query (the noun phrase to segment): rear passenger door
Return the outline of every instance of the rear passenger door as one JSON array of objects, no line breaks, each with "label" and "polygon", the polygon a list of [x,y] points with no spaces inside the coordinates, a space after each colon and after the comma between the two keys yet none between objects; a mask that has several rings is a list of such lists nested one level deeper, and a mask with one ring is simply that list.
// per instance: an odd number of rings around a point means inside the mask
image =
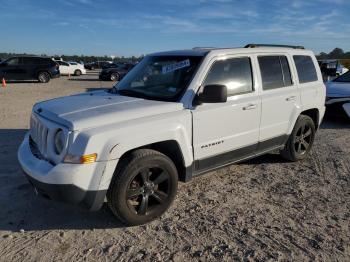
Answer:
[{"label": "rear passenger door", "polygon": [[36,77],[36,71],[35,73],[36,67],[36,63],[35,58],[31,57],[24,57],[23,60],[23,71],[24,69],[23,79],[32,79]]},{"label": "rear passenger door", "polygon": [[193,141],[195,164],[195,169],[200,172],[241,159],[255,152],[257,146],[259,135],[259,125],[261,105],[257,90],[254,87],[255,72],[252,65],[252,60],[250,56],[240,56],[217,60],[212,63],[204,80],[202,86],[218,84],[226,85],[228,94],[227,102],[223,103],[206,103],[197,106],[192,110],[193,118]]},{"label": "rear passenger door", "polygon": [[298,115],[300,104],[300,95],[298,87],[293,79],[293,72],[291,69],[291,57],[286,54],[270,55],[272,54],[258,54],[257,59],[260,71],[262,89],[261,91],[262,107],[260,131],[259,142],[259,151],[263,150],[267,150],[277,146],[282,145],[286,141],[290,126],[293,125]]},{"label": "rear passenger door", "polygon": [[[298,77],[299,81],[299,86],[301,94],[301,102],[304,108],[310,108],[315,107],[315,104],[317,104],[317,100],[319,100],[320,96],[320,81],[323,87],[321,79],[319,81],[315,65],[317,65],[316,61],[311,56],[305,55],[294,55],[293,58],[297,72]],[[321,100],[320,103],[324,103]]]}]

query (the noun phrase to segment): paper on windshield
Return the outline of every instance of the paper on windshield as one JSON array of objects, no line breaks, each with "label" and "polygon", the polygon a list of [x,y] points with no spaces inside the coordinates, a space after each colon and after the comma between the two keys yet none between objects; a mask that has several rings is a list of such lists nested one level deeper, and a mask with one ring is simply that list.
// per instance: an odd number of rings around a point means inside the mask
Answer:
[{"label": "paper on windshield", "polygon": [[191,60],[187,59],[176,63],[167,65],[162,67],[162,74],[166,74],[183,68],[190,66],[190,61]]}]

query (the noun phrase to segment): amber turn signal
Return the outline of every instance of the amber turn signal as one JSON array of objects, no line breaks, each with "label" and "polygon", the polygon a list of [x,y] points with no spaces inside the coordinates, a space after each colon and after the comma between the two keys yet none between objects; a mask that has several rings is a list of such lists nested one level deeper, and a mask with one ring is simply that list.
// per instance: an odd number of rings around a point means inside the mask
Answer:
[{"label": "amber turn signal", "polygon": [[97,154],[95,153],[86,155],[80,156],[78,156],[67,154],[64,159],[64,162],[67,163],[83,164],[87,164],[96,162],[97,156]]}]

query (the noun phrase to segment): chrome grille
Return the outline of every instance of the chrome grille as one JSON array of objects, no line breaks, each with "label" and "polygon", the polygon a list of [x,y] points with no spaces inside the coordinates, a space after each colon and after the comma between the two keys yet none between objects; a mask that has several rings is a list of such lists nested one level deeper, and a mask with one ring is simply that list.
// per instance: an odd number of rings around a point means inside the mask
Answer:
[{"label": "chrome grille", "polygon": [[47,157],[47,146],[48,128],[33,114],[32,113],[30,124],[30,136],[37,146],[37,147],[41,154],[45,157]]}]

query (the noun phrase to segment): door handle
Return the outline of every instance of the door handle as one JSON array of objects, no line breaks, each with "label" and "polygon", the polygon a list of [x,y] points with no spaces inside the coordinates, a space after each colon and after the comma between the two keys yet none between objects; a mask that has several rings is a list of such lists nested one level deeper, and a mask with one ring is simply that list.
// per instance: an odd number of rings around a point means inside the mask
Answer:
[{"label": "door handle", "polygon": [[296,100],[296,96],[291,96],[287,98],[286,97],[286,101],[295,101]]},{"label": "door handle", "polygon": [[258,106],[255,104],[250,104],[248,105],[243,107],[242,109],[245,110],[251,110],[256,108]]}]

